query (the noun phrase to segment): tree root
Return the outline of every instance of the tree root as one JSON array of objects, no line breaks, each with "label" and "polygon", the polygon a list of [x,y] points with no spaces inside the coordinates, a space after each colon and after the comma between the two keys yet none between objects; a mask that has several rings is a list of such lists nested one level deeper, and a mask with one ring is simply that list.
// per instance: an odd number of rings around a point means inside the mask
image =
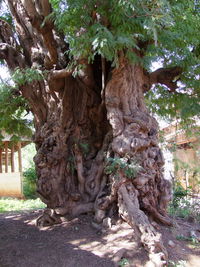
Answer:
[{"label": "tree root", "polygon": [[155,228],[151,225],[147,217],[141,209],[140,210],[138,199],[138,192],[135,188],[132,183],[128,184],[122,184],[119,189],[118,193],[118,197],[119,213],[123,219],[129,223],[133,228],[135,232],[137,238],[141,240],[143,246],[149,253],[149,257],[151,262],[157,267],[164,266],[167,262],[168,258],[168,254],[162,242],[161,235],[160,233],[156,232]]},{"label": "tree root", "polygon": [[61,218],[53,211],[55,210],[49,209],[45,209],[43,213],[36,221],[36,225],[39,227],[52,226],[50,225],[58,224],[62,222]]}]

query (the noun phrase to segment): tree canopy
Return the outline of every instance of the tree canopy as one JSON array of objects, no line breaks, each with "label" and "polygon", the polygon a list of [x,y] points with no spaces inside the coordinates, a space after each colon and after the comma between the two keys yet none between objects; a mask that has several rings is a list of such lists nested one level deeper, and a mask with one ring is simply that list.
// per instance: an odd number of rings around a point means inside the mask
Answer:
[{"label": "tree canopy", "polygon": [[[158,66],[164,68],[179,67],[181,70],[174,79],[173,83],[164,85],[156,86],[152,90],[147,93],[147,102],[152,111],[166,118],[172,118],[177,117],[186,119],[199,114],[200,109],[199,100],[199,77],[200,67],[199,63],[200,51],[200,46],[198,37],[200,25],[200,18],[198,6],[198,2],[192,1],[170,1],[166,0],[152,1],[136,1],[132,0],[108,1],[86,1],[82,0],[74,1],[65,1],[51,0],[52,9],[47,10],[40,18],[41,28],[45,28],[45,24],[53,23],[59,34],[63,35],[64,39],[67,44],[66,50],[63,52],[67,54],[68,62],[67,68],[75,74],[83,67],[80,58],[92,63],[96,55],[100,55],[107,60],[111,62],[113,66],[118,64],[119,55],[122,51],[131,62],[140,62],[147,71],[151,71],[152,63],[158,62]],[[14,79],[15,85],[7,85],[1,81],[1,101],[5,104],[1,106],[1,128],[7,128],[9,132],[17,127],[19,131],[24,131],[26,127],[22,127],[22,122],[16,112],[20,113],[25,105],[23,101],[20,106],[20,110],[16,111],[16,101],[18,108],[20,100],[17,95],[12,92],[17,90],[6,90],[23,82],[31,82],[34,76],[30,69],[27,79]],[[16,30],[14,21],[5,0],[1,2],[1,14],[0,18],[3,30],[3,23],[7,25],[7,30],[12,32],[12,37],[18,50],[23,54],[22,46],[20,49],[20,40],[13,36]],[[19,70],[12,69],[11,76],[16,78],[19,74]],[[5,42],[3,34],[1,31],[1,43]],[[6,63],[1,55],[1,64]],[[42,65],[36,66],[42,71],[43,71]],[[11,116],[13,116],[13,124],[10,123]],[[8,110],[3,107],[7,102]],[[36,68],[29,64],[28,68]],[[19,121],[19,126],[13,126]],[[3,48],[1,44],[1,52]]]}]

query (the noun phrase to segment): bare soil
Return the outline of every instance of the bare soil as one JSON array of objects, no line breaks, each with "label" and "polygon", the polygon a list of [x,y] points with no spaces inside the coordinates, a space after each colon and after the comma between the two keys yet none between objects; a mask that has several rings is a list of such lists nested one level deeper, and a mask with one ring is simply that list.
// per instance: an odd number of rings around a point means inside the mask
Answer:
[{"label": "bare soil", "polygon": [[[137,244],[134,237],[134,232],[128,224],[124,223],[113,225],[111,229],[102,232],[92,226],[92,217],[88,215],[84,215],[70,221],[63,221],[63,223],[52,227],[37,228],[35,224],[35,219],[42,213],[42,209],[38,211],[14,212],[0,214],[0,267],[80,267],[92,267],[99,266],[112,267],[116,266],[116,256],[122,248],[126,249],[128,253],[127,259],[129,264],[125,266],[145,266],[148,260],[147,255],[143,247]],[[170,261],[177,262],[181,260],[186,262],[186,266],[192,267],[196,267],[200,266],[200,245],[176,239],[180,235],[188,237],[191,230],[200,230],[200,226],[196,224],[187,222],[179,219],[172,228],[158,226],[163,235],[164,244],[168,250]],[[171,248],[168,244],[169,240],[173,241],[175,246]]]}]

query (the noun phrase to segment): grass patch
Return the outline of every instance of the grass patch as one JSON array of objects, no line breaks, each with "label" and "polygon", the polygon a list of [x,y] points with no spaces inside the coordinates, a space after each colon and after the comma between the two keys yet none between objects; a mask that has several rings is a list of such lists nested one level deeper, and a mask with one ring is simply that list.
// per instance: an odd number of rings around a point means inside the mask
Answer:
[{"label": "grass patch", "polygon": [[38,209],[45,208],[46,206],[39,198],[35,199],[23,200],[8,198],[1,198],[0,201],[0,213],[2,213],[10,211],[18,211],[27,210]]}]

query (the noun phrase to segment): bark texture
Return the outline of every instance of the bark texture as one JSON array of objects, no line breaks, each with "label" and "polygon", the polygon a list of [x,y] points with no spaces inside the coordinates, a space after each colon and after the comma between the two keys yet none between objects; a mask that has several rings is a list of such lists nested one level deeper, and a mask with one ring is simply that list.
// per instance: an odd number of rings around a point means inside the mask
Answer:
[{"label": "bark texture", "polygon": [[[175,69],[160,70],[151,74],[147,73],[139,64],[131,64],[121,55],[118,67],[112,70],[109,62],[99,56],[95,57],[93,64],[88,64],[86,59],[79,60],[86,66],[75,78],[65,69],[69,61],[65,53],[68,48],[63,36],[57,33],[52,22],[47,19],[42,27],[40,26],[45,16],[49,15],[51,8],[48,1],[33,1],[7,0],[8,4],[15,20],[16,33],[19,35],[17,40],[8,24],[1,20],[0,37],[0,57],[5,60],[11,71],[18,67],[23,70],[29,67],[48,71],[46,76],[42,79],[20,86],[20,93],[27,99],[34,116],[35,132],[34,136],[37,152],[35,161],[38,177],[37,190],[42,200],[46,203],[48,208],[38,220],[39,225],[59,223],[61,216],[77,216],[82,213],[93,212],[95,223],[101,224],[105,218],[118,214],[134,228],[135,233],[149,253],[150,259],[157,266],[163,266],[167,260],[167,253],[162,243],[161,237],[150,223],[154,220],[168,225],[172,224],[166,213],[167,205],[170,199],[170,184],[163,178],[163,170],[164,160],[158,145],[157,133],[158,125],[155,119],[149,114],[144,101],[144,92],[150,89],[151,85],[157,82],[175,86],[172,80],[181,70]],[[132,165],[139,166],[136,171]]]}]

